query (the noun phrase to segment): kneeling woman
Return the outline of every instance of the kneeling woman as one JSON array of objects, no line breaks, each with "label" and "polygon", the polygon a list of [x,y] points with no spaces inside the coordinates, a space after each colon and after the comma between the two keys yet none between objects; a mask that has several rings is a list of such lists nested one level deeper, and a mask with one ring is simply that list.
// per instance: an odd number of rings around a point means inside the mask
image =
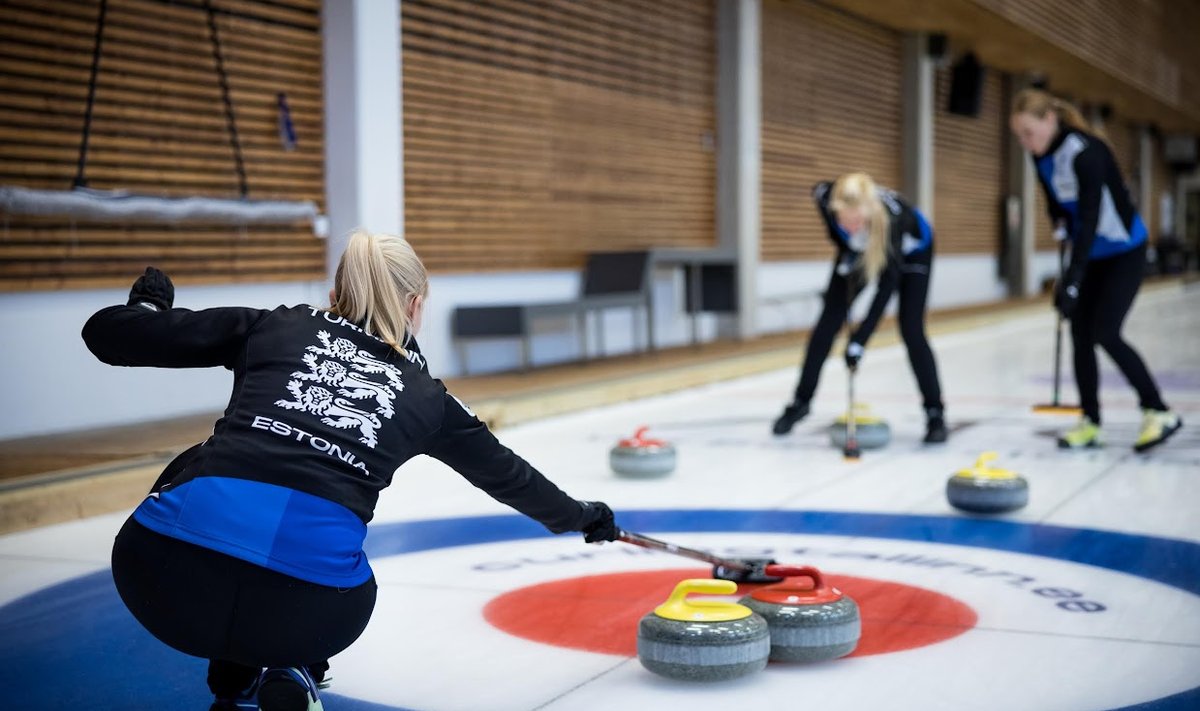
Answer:
[{"label": "kneeling woman", "polygon": [[924,216],[891,190],[880,187],[865,173],[850,173],[830,182],[819,182],[811,193],[837,251],[820,318],[811,334],[794,397],[772,427],[776,435],[786,434],[809,413],[822,366],[856,296],[869,282],[875,282],[878,290],[866,316],[851,336],[845,352],[847,366],[856,367],[873,332],[894,291],[899,291],[899,326],[922,396],[927,425],[925,443],[943,443],[948,436],[935,358],[925,333],[924,322],[933,253],[933,231]]},{"label": "kneeling woman", "polygon": [[101,309],[85,325],[82,337],[101,361],[118,366],[225,367],[233,372],[233,388],[227,409],[206,441],[182,453],[167,468],[117,536],[111,559],[116,589],[133,616],[158,639],[184,653],[210,660],[207,683],[215,696],[211,710],[311,711],[321,708],[318,689],[331,656],[347,648],[365,629],[376,600],[376,583],[362,545],[379,496],[401,464],[421,453],[442,460],[480,489],[555,532],[582,531],[590,543],[617,537],[612,511],[604,503],[576,501],[495,438],[485,424],[432,377],[412,338],[419,328],[428,286],[426,271],[409,244],[400,237],[359,232],[352,237],[336,273],[331,307],[219,308],[196,311],[174,307],[174,288],[165,274],[153,268],[135,282],[127,304]]}]

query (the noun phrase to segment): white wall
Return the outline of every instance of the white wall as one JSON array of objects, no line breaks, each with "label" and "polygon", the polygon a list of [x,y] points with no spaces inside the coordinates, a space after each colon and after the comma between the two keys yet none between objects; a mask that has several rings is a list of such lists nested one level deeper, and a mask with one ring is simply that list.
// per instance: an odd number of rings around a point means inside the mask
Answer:
[{"label": "white wall", "polygon": [[[184,370],[117,368],[99,363],[86,349],[79,335],[84,322],[97,309],[126,300],[127,289],[0,294],[0,332],[6,334],[6,347],[0,350],[0,372],[10,373],[0,425],[0,439],[54,433],[223,410],[232,380],[224,369]],[[462,372],[449,332],[451,313],[455,305],[570,300],[579,290],[579,272],[564,271],[434,275],[420,340],[434,375],[448,378]],[[811,327],[820,313],[820,293],[828,282],[830,260],[761,264],[758,274],[760,334]],[[328,304],[324,282],[222,286],[181,286],[177,291],[176,305],[195,309],[231,305],[265,308],[301,303]],[[1005,286],[995,277],[994,258],[984,255],[937,257],[931,289],[932,309],[1003,299]],[[683,314],[683,279],[678,270],[662,270],[655,274],[656,342],[661,348],[685,344],[691,340],[691,322]],[[534,336],[531,356],[535,366],[575,359],[580,356],[572,324],[546,320]],[[472,374],[513,369],[520,363],[517,341],[477,341],[468,347]],[[604,319],[606,354],[632,351],[635,326],[628,311],[612,311]],[[717,316],[703,315],[697,321],[697,339],[705,342],[717,336]],[[1055,253],[1038,253],[1036,276],[1056,271]],[[856,302],[856,318],[861,318],[871,298],[870,292]]]},{"label": "white wall", "polygon": [[[515,273],[469,273],[432,276],[421,329],[418,340],[434,376],[443,377],[462,372],[450,333],[451,314],[457,305],[554,302],[573,299],[580,291],[580,277],[574,270]],[[471,373],[493,372],[515,368],[520,360],[519,341],[505,340],[478,340],[470,342],[467,349]],[[533,338],[532,359],[536,365],[573,357],[573,334],[568,325],[547,320],[544,324],[539,322],[539,333]]]},{"label": "white wall", "polygon": [[[450,335],[451,315],[456,306],[570,301],[580,293],[581,272],[575,270],[558,271],[433,275],[419,342],[434,374],[442,378],[463,373],[460,355]],[[656,272],[653,280],[655,345],[665,347],[688,343],[692,337],[690,320],[683,315],[684,287],[681,270],[664,269]],[[602,326],[597,316],[590,320],[589,356],[599,356],[599,332],[603,326],[604,356],[626,353],[642,346],[644,327],[643,316],[626,309],[613,309],[604,314]],[[538,319],[531,342],[530,361],[533,365],[544,365],[582,359],[578,332],[569,319]],[[520,365],[520,342],[514,339],[476,339],[464,343],[470,375],[511,370]],[[716,338],[717,316],[706,314],[696,318],[696,337],[700,342]]]},{"label": "white wall", "polygon": [[1059,270],[1058,253],[1055,249],[1054,251],[1037,251],[1033,254],[1029,285],[1029,295],[1041,293],[1042,283],[1049,279],[1057,279]]},{"label": "white wall", "polygon": [[994,255],[935,255],[928,308],[935,309],[969,305],[1001,300],[1007,298],[1007,285],[997,276],[997,259]]},{"label": "white wall", "polygon": [[[0,294],[0,330],[6,341],[0,352],[0,371],[7,374],[0,417],[0,439],[138,422],[224,409],[232,380],[225,369],[175,370],[111,367],[98,362],[86,348],[79,334],[88,317],[100,308],[127,301],[128,289]],[[324,283],[293,283],[212,287],[179,287],[175,305],[196,309],[225,305],[237,305],[266,308],[305,302],[327,303]]]},{"label": "white wall", "polygon": [[[104,306],[126,302],[128,289],[118,289],[0,294],[0,333],[5,333],[5,347],[0,349],[0,372],[8,373],[0,419],[0,440],[147,421],[224,410],[232,378],[223,368],[193,369],[118,368],[101,364],[86,348],[79,334],[89,316]],[[462,372],[449,334],[451,313],[455,305],[568,300],[579,292],[579,274],[575,271],[434,275],[420,341],[435,376],[448,377]],[[221,286],[182,286],[177,289],[176,306],[194,309],[227,306],[266,308],[304,303],[326,306],[328,286],[325,282]],[[658,344],[675,346],[688,340],[688,321],[682,317],[682,280],[670,271],[656,275]],[[545,364],[579,358],[571,325],[547,320],[533,339],[533,363]],[[515,368],[520,360],[516,341],[479,342],[470,346],[472,372],[491,372]],[[631,314],[615,310],[605,317],[605,346],[609,355],[633,349]],[[702,316],[698,336],[704,340],[715,338],[715,318]]]}]

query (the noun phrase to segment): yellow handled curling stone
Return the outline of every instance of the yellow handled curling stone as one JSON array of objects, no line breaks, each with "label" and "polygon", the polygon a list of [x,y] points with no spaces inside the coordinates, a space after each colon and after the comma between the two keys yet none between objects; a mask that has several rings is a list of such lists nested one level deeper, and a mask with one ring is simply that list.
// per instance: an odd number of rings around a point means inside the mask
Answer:
[{"label": "yellow handled curling stone", "polygon": [[[855,403],[852,414],[855,425],[855,434],[858,447],[862,449],[877,449],[886,446],[890,441],[890,427],[884,419],[872,414],[869,407],[862,403]],[[838,416],[828,429],[831,443],[835,448],[844,449],[847,440],[846,427],[848,414],[843,414]]]},{"label": "yellow handled curling stone", "polygon": [[744,605],[720,600],[687,598],[692,593],[727,595],[737,593],[737,584],[727,580],[687,579],[678,583],[668,600],[643,617],[639,624],[637,644],[639,660],[647,670],[665,677],[689,681],[716,681],[737,678],[765,669],[771,650],[770,632],[766,620]]},{"label": "yellow handled curling stone", "polygon": [[974,466],[960,470],[950,477],[946,485],[946,493],[949,503],[956,508],[967,512],[988,514],[1003,513],[1020,509],[1028,503],[1028,482],[1021,476],[1009,470],[988,465],[999,457],[996,452],[984,452],[978,458]]}]

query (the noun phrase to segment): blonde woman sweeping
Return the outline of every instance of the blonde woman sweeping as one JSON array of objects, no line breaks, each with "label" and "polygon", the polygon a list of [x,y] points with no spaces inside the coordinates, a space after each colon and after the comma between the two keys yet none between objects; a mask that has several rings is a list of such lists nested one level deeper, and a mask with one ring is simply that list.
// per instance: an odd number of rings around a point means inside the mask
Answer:
[{"label": "blonde woman sweeping", "polygon": [[1026,89],[1016,95],[1009,125],[1023,148],[1032,155],[1052,220],[1063,228],[1072,254],[1055,291],[1055,307],[1071,324],[1074,372],[1084,413],[1077,426],[1060,434],[1058,445],[1068,450],[1101,446],[1100,427],[1099,377],[1096,347],[1104,348],[1135,391],[1144,417],[1133,448],[1140,453],[1164,442],[1182,427],[1182,419],[1168,408],[1155,381],[1141,356],[1122,336],[1121,330],[1142,282],[1146,260],[1147,232],[1109,146],[1091,130],[1076,107],[1042,90]]},{"label": "blonde woman sweeping", "polygon": [[812,196],[838,251],[825,295],[823,312],[811,334],[794,397],[772,427],[776,435],[788,434],[796,423],[808,415],[822,365],[855,297],[870,282],[876,283],[877,291],[867,315],[852,334],[844,355],[848,367],[856,366],[893,293],[899,291],[899,326],[922,397],[927,426],[925,443],[943,443],[948,437],[935,358],[925,333],[924,322],[933,253],[933,230],[923,215],[894,192],[878,186],[867,173],[848,173],[832,183],[822,182],[813,187]]}]

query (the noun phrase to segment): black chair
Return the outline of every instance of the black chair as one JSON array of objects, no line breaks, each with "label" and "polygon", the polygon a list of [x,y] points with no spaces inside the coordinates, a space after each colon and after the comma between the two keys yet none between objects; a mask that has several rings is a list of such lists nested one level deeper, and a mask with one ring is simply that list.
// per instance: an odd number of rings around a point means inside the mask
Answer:
[{"label": "black chair", "polygon": [[580,298],[567,302],[465,306],[455,307],[452,316],[452,329],[464,375],[468,370],[466,341],[473,339],[518,338],[521,344],[521,367],[527,370],[530,362],[530,343],[536,319],[552,317],[571,317],[579,336],[579,345],[581,360],[590,356],[588,315],[594,313],[601,315],[598,327],[598,352],[604,354],[604,334],[603,313],[614,308],[631,308],[635,315],[644,311],[645,348],[653,348],[653,317],[650,304],[651,256],[649,251],[595,253],[588,255],[584,269]]}]

